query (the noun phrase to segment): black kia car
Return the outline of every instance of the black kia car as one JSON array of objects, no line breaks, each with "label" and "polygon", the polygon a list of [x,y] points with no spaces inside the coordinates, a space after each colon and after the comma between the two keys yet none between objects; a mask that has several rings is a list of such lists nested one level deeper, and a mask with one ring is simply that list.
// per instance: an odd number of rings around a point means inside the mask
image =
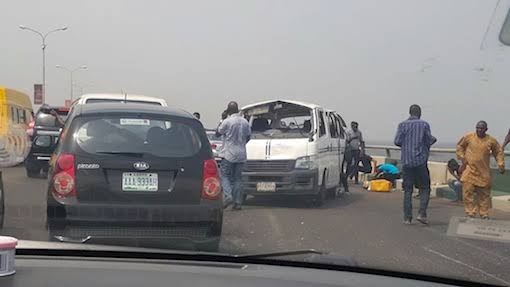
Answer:
[{"label": "black kia car", "polygon": [[34,116],[34,120],[30,122],[27,132],[31,139],[31,149],[25,161],[26,172],[28,177],[37,177],[41,176],[41,171],[44,176],[48,170],[48,162],[57,145],[59,135],[68,114],[70,108],[53,106],[43,105]]},{"label": "black kia car", "polygon": [[218,168],[213,156],[209,142],[202,124],[190,114],[181,110],[142,104],[101,104],[79,105],[66,123],[56,150],[50,162],[47,207],[48,226],[50,239],[65,242],[113,243],[157,247],[189,246],[199,250],[217,250],[220,241],[223,214],[221,189]]}]

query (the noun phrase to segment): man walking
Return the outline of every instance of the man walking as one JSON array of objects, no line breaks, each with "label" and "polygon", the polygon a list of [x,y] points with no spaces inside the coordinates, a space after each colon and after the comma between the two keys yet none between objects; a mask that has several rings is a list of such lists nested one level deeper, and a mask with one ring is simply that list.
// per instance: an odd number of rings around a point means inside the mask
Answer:
[{"label": "man walking", "polygon": [[359,184],[358,175],[358,166],[360,159],[360,154],[365,152],[365,145],[362,134],[358,127],[359,126],[357,122],[353,121],[351,124],[351,128],[346,131],[346,144],[347,142],[346,151],[346,156],[345,156],[347,164],[347,174],[352,180],[353,176],[355,180],[355,184]]},{"label": "man walking", "polygon": [[246,152],[246,143],[250,140],[251,130],[248,121],[239,113],[238,104],[235,102],[229,102],[227,109],[228,118],[224,119],[218,128],[217,134],[223,137],[223,146],[220,152],[220,156],[222,159],[220,166],[221,170],[221,178],[225,202],[225,207],[234,202],[233,210],[240,210],[243,198],[242,185],[242,169],[247,157]]},{"label": "man walking", "polygon": [[427,164],[429,156],[430,148],[436,141],[436,138],[432,136],[429,124],[425,121],[421,119],[421,108],[417,105],[412,105],[409,110],[410,116],[408,119],[400,123],[398,127],[394,142],[396,146],[401,147],[401,157],[403,177],[404,199],[404,224],[411,224],[412,220],[412,194],[414,186],[418,187],[420,194],[420,208],[416,219],[423,224],[428,224],[427,214],[427,210],[430,194],[430,176]]},{"label": "man walking", "polygon": [[[488,129],[486,121],[479,121],[476,126],[476,132],[472,132],[465,135],[457,144],[457,157],[462,163],[460,169],[465,212],[468,217],[475,217],[478,212],[482,219],[489,219],[489,210],[491,206],[491,182],[490,159],[491,154],[495,157],[500,173],[504,173],[505,169],[504,154],[502,149],[496,139],[486,133]],[[477,198],[475,199],[475,193]]]}]

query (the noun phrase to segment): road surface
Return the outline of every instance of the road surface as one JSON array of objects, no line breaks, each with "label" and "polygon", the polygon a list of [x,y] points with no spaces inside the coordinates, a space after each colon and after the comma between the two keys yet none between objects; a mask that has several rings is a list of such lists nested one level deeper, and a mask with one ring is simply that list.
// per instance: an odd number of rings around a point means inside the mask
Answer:
[{"label": "road surface", "polygon": [[[242,211],[225,211],[223,235],[220,251],[230,253],[245,253],[302,249],[312,248],[338,255],[352,257],[362,266],[467,279],[501,285],[510,285],[510,244],[479,240],[465,239],[446,236],[450,216],[463,216],[462,206],[442,199],[431,199],[429,210],[430,226],[423,226],[416,223],[410,226],[402,225],[401,193],[370,193],[354,187],[352,192],[329,202],[321,208],[315,208],[299,202],[282,199],[250,199]],[[39,240],[47,240],[47,234],[44,227],[45,219],[45,192],[47,183],[45,179],[31,179],[26,177],[23,167],[3,169],[3,178],[6,191],[6,217],[2,234],[15,236],[22,239]],[[493,220],[510,220],[510,213],[492,211]]]}]

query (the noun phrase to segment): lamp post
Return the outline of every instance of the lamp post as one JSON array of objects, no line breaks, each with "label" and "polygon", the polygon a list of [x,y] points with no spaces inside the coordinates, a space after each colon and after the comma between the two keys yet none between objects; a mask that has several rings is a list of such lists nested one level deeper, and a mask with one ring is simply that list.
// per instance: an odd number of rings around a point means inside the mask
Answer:
[{"label": "lamp post", "polygon": [[45,64],[45,51],[47,46],[46,41],[47,36],[55,32],[68,30],[67,26],[65,26],[61,28],[55,29],[45,33],[40,32],[32,28],[22,25],[18,27],[23,30],[30,31],[40,36],[42,41],[42,96],[42,102],[44,105],[45,101],[45,83],[46,85],[45,72],[46,69]]},{"label": "lamp post", "polygon": [[69,72],[70,76],[70,99],[72,103],[73,97],[73,73],[79,70],[84,70],[88,68],[86,65],[83,65],[79,67],[73,68],[75,69],[70,69],[66,67],[60,65],[56,65],[56,68],[61,69],[63,69]]}]

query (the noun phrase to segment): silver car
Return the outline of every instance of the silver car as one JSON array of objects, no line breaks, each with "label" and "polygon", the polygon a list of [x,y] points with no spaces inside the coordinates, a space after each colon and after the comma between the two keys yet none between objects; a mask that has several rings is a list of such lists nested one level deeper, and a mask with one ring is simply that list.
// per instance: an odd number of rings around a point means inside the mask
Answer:
[{"label": "silver car", "polygon": [[214,156],[218,161],[219,157],[219,153],[221,149],[223,144],[223,141],[220,136],[219,138],[216,134],[216,131],[214,130],[207,130],[206,133],[210,143],[213,153]]}]

